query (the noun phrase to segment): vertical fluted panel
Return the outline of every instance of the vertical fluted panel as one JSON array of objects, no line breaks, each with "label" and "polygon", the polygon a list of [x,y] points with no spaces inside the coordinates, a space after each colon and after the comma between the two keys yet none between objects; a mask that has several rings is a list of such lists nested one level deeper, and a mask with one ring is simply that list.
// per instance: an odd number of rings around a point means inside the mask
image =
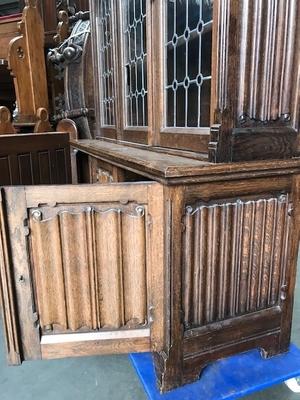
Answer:
[{"label": "vertical fluted panel", "polygon": [[283,115],[292,113],[292,83],[290,78],[297,61],[294,55],[297,37],[296,33],[297,11],[300,3],[295,0],[243,0],[239,3],[241,8],[240,31],[241,40],[239,64],[238,116],[246,116],[253,120],[265,121],[276,120]]},{"label": "vertical fluted panel", "polygon": [[196,259],[194,255],[194,250],[195,242],[199,242],[198,234],[198,230],[194,230],[194,219],[191,213],[194,209],[187,207],[185,218],[185,231],[183,247],[183,253],[184,251],[183,259],[185,263],[183,271],[183,307],[187,322],[193,319],[192,311],[193,297],[193,285],[194,281],[198,281],[194,275],[192,259],[194,261],[195,270],[199,263]]},{"label": "vertical fluted panel", "polygon": [[145,266],[146,254],[145,252],[146,248],[144,213],[143,209],[139,209],[136,218],[128,215],[123,215],[122,222],[123,252],[123,271],[124,293],[125,323],[127,326],[145,324],[146,306],[146,264]]},{"label": "vertical fluted panel", "polygon": [[280,291],[285,279],[284,271],[287,260],[287,242],[289,225],[288,208],[288,197],[283,195],[274,198],[220,203],[186,208],[183,259],[183,280],[185,324],[187,328],[193,326],[198,326],[273,306],[280,301]]},{"label": "vertical fluted panel", "polygon": [[93,330],[91,300],[91,294],[89,278],[89,272],[87,268],[87,248],[88,244],[86,234],[86,216],[82,213],[78,214],[62,213],[60,217],[61,243],[61,247],[63,262],[65,292],[66,304],[67,308],[68,326],[71,330],[77,330],[83,327],[86,327]]},{"label": "vertical fluted panel", "polygon": [[33,220],[32,225],[32,243],[33,249],[32,253],[34,258],[34,269],[36,281],[36,289],[38,301],[38,307],[40,311],[40,321],[42,329],[51,330],[54,325],[59,325],[62,329],[67,329],[66,299],[65,294],[63,266],[60,237],[59,217],[57,216],[52,219],[45,221],[39,221]]},{"label": "vertical fluted panel", "polygon": [[122,257],[121,248],[121,214],[117,211],[114,210],[101,213],[96,213],[95,218],[95,235],[97,244],[96,249],[100,304],[100,316],[101,326],[107,328],[118,328],[124,324],[123,301]]},{"label": "vertical fluted panel", "polygon": [[77,212],[66,210],[59,212],[51,218],[43,220],[43,209],[33,210],[31,217],[31,244],[33,248],[35,284],[35,289],[42,330],[62,331],[67,330],[75,331],[82,330],[88,331],[104,328],[116,329],[123,326],[134,327],[147,323],[147,290],[146,251],[146,229],[144,207],[137,206],[135,210],[124,211],[118,208],[101,211],[88,207]]},{"label": "vertical fluted panel", "polygon": [[[205,262],[207,255],[208,248],[207,243],[208,239],[207,232],[205,228],[208,222],[208,210],[206,209],[195,218],[195,237],[196,239],[194,245],[195,269],[194,275],[195,277],[193,288],[193,301],[192,305],[194,305],[197,298],[202,298],[202,302],[196,302],[197,306],[195,308],[194,319],[200,321],[205,321],[206,298],[205,294],[206,286],[206,275],[204,274],[205,268]],[[199,247],[202,248],[200,252],[198,251]]]}]

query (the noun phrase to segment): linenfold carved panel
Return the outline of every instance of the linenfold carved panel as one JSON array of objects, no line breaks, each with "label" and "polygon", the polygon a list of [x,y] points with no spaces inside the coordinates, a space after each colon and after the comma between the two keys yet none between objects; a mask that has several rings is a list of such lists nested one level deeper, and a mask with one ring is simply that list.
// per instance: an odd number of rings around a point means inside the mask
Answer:
[{"label": "linenfold carved panel", "polygon": [[290,223],[288,195],[281,195],[277,197],[229,201],[209,204],[202,203],[186,207],[183,259],[184,263],[183,285],[185,322],[186,328],[204,325],[247,313],[256,311],[277,305],[284,294],[285,286],[285,271],[288,256],[287,251],[288,235]]},{"label": "linenfold carved panel", "polygon": [[298,101],[294,85],[296,86],[298,64],[297,51],[295,51],[299,46],[299,36],[297,32],[297,20],[299,16],[299,2],[295,0],[289,0],[283,1],[279,0],[269,1],[252,0],[240,2],[240,38],[241,42],[240,49],[238,92],[238,116],[243,123],[248,119],[259,121],[272,121],[280,119],[287,122],[291,119],[293,127],[297,130],[297,124],[294,120],[298,113],[293,108],[293,104]]},{"label": "linenfold carved panel", "polygon": [[133,208],[121,208],[101,209],[97,207],[88,207],[76,210],[76,206],[52,211],[52,216],[47,215],[43,220],[43,208],[33,209],[30,217],[31,241],[37,302],[42,331],[58,331],[97,330],[103,328],[137,327],[146,324],[146,306],[147,302],[146,283],[146,236],[144,207],[137,205]]}]

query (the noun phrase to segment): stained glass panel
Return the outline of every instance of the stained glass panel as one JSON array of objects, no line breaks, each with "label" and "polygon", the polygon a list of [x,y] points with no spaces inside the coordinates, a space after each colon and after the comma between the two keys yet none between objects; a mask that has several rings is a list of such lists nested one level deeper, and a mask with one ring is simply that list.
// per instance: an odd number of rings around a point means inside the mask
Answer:
[{"label": "stained glass panel", "polygon": [[123,67],[125,80],[125,93],[126,125],[139,127],[147,126],[148,122],[147,113],[147,57],[146,34],[146,0],[124,0],[123,13],[123,21],[124,27],[123,31],[124,43],[124,63]]},{"label": "stained glass panel", "polygon": [[115,105],[114,78],[113,49],[112,20],[111,0],[102,0],[100,4],[99,28],[100,36],[100,45],[101,89],[100,97],[101,96],[102,121],[102,125],[107,126],[115,126]]},{"label": "stained glass panel", "polygon": [[165,50],[166,60],[166,75],[165,79],[166,103],[166,126],[171,127],[198,127],[209,126],[210,116],[211,67],[212,41],[212,16],[213,0],[166,0],[166,17],[167,21]]}]

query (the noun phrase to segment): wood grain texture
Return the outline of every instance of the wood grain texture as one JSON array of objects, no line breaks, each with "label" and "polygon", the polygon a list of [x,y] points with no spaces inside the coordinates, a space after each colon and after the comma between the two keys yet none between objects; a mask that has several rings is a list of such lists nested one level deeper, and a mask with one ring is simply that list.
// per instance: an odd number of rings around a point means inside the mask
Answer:
[{"label": "wood grain texture", "polygon": [[138,206],[131,212],[117,208],[100,211],[94,208],[83,210],[72,211],[67,208],[61,210],[51,218],[43,219],[43,208],[34,209],[30,220],[32,251],[36,281],[37,297],[42,330],[67,330],[76,331],[81,329],[92,330],[104,328],[119,328],[123,326],[139,326],[147,323],[147,293],[146,289],[145,222],[143,206]]},{"label": "wood grain texture", "polygon": [[276,158],[278,159],[289,158],[298,154],[297,145],[297,131],[290,127],[285,127],[277,128],[275,127],[261,128],[255,127],[257,128],[238,128],[233,130],[231,141],[231,161],[244,161],[272,159]]},{"label": "wood grain texture", "polygon": [[7,59],[8,57],[8,49],[10,41],[14,38],[19,35],[18,26],[18,22],[20,22],[22,15],[20,13],[13,18],[10,16],[6,17],[8,18],[2,19],[0,21],[0,58],[3,59]]},{"label": "wood grain texture", "polygon": [[[41,358],[53,358],[75,355],[87,355],[137,351],[162,350],[165,326],[165,317],[160,318],[165,308],[163,239],[164,195],[162,186],[152,183],[129,184],[66,186],[49,186],[7,187],[3,189],[5,201],[7,231],[1,226],[2,243],[9,239],[10,257],[14,279],[13,287],[16,292],[16,311],[9,309],[9,322],[15,318],[20,329],[16,334],[20,347],[21,361]],[[1,266],[1,286],[7,291],[8,282]],[[5,304],[10,304],[10,299],[5,297]],[[7,336],[11,343],[10,330]],[[99,336],[89,337],[94,334]]]},{"label": "wood grain texture", "polygon": [[8,66],[14,79],[15,90],[18,107],[18,122],[23,123],[36,121],[38,109],[42,107],[48,110],[48,97],[46,71],[44,52],[44,34],[43,23],[38,9],[36,5],[36,1],[28,0],[22,14],[22,20],[19,25],[19,35],[10,41],[8,51]]},{"label": "wood grain texture", "polygon": [[200,326],[280,304],[281,288],[285,283],[285,271],[288,259],[288,249],[286,244],[289,239],[290,218],[288,214],[289,204],[288,196],[282,195],[277,197],[210,204],[202,204],[195,207],[187,206],[185,218],[184,275],[184,301],[185,323],[186,327]]},{"label": "wood grain texture", "polygon": [[28,253],[27,240],[28,231],[25,192],[23,187],[8,187],[3,190],[4,195],[6,215],[7,233],[9,240],[10,261],[11,269],[13,273],[13,284],[15,295],[17,310],[15,316],[17,322],[21,361],[29,359],[34,360],[41,358],[40,349],[40,334],[32,284],[32,272]]},{"label": "wood grain texture", "polygon": [[239,59],[238,97],[237,112],[238,118],[243,122],[248,119],[254,122],[263,121],[290,120],[294,102],[292,89],[293,79],[291,79],[297,67],[297,55],[299,51],[299,35],[297,35],[297,27],[299,19],[299,4],[296,0],[264,2],[256,1],[240,1],[240,39],[241,43]]},{"label": "wood grain texture", "polygon": [[168,185],[203,182],[236,180],[243,177],[252,178],[266,175],[271,177],[272,173],[277,176],[290,173],[290,168],[300,168],[300,159],[296,158],[288,160],[269,160],[250,162],[220,163],[216,164],[203,160],[196,159],[185,156],[175,155],[169,152],[164,153],[156,151],[148,147],[138,148],[126,143],[114,143],[110,141],[102,140],[81,140],[75,141],[71,140],[72,147],[105,162],[119,167],[123,169],[132,171],[139,175],[145,176]]},{"label": "wood grain texture", "polygon": [[[296,0],[276,0],[268,2],[241,0],[215,1],[214,8],[214,42],[212,92],[212,101],[211,106],[214,111],[214,117],[212,121],[210,142],[208,148],[210,161],[215,162],[250,160],[269,158],[289,158],[296,154],[296,137],[299,130],[299,96],[292,82],[299,82],[299,25],[300,7]],[[275,127],[279,128],[277,132],[270,130]],[[250,136],[248,128],[253,128]]]},{"label": "wood grain texture", "polygon": [[0,300],[2,315],[2,321],[4,329],[4,334],[6,346],[7,362],[12,365],[17,365],[21,363],[21,358],[19,346],[19,339],[18,335],[16,314],[17,312],[14,293],[12,272],[10,267],[9,250],[7,240],[7,231],[4,206],[2,197],[4,193],[1,193],[0,214],[0,258]]},{"label": "wood grain texture", "polygon": [[11,114],[8,108],[4,106],[0,106],[0,135],[7,134],[12,134],[16,133],[15,129],[11,121]]},{"label": "wood grain texture", "polygon": [[115,340],[98,340],[87,342],[76,342],[57,344],[43,344],[41,347],[42,355],[42,359],[55,359],[71,357],[96,356],[100,354],[104,355],[107,354],[122,354],[132,352],[146,352],[150,351],[150,337],[145,337],[143,338],[139,338]]},{"label": "wood grain texture", "polygon": [[[174,196],[166,214],[167,226],[165,233],[169,246],[166,251],[166,273],[167,291],[171,290],[167,306],[166,335],[162,351],[155,353],[154,357],[159,386],[163,392],[196,380],[209,363],[220,358],[255,348],[259,348],[263,357],[269,357],[287,351],[290,338],[292,307],[292,295],[295,282],[296,259],[295,252],[298,247],[299,230],[295,223],[299,210],[292,211],[298,202],[297,178],[292,176],[286,177],[251,179],[194,185],[181,186],[181,201],[175,202]],[[181,308],[177,303],[181,297]]]}]

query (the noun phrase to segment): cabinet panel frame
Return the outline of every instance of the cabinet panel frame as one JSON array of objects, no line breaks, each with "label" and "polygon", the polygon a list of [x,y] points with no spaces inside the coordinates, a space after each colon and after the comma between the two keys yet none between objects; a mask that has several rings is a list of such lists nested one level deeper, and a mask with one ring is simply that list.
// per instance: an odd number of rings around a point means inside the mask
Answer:
[{"label": "cabinet panel frame", "polygon": [[[66,357],[78,355],[86,356],[100,354],[125,353],[129,352],[158,350],[162,348],[164,337],[164,309],[165,305],[164,290],[164,239],[163,235],[164,219],[163,198],[164,194],[162,185],[152,182],[146,183],[95,185],[73,185],[30,187],[6,187],[2,189],[3,203],[3,211],[1,215],[1,234],[4,239],[1,244],[7,241],[6,252],[9,256],[9,266],[4,267],[12,275],[3,273],[3,267],[0,274],[1,290],[1,296],[4,300],[4,325],[9,327],[6,331],[9,349],[16,343],[14,352],[9,352],[8,357],[11,364],[18,364],[25,360],[29,360]],[[146,281],[147,287],[147,313],[148,327],[107,330],[88,333],[77,333],[76,340],[74,334],[50,335],[41,334],[39,327],[39,318],[34,289],[33,270],[28,239],[30,235],[30,230],[28,224],[28,211],[33,208],[45,205],[52,207],[57,204],[68,205],[85,204],[101,202],[107,203],[118,202],[125,204],[132,201],[147,205],[145,209],[147,214],[145,230],[147,243],[146,261],[147,265]],[[12,293],[8,298],[6,292]],[[7,225],[7,229],[2,228]]]},{"label": "cabinet panel frame", "polygon": [[[166,289],[168,296],[169,315],[165,326],[167,337],[163,350],[154,354],[155,363],[160,389],[164,392],[198,379],[207,364],[220,358],[255,348],[259,348],[263,357],[268,357],[288,351],[290,340],[290,330],[292,317],[293,299],[300,227],[299,218],[299,189],[300,175],[290,175],[286,177],[278,177],[274,180],[266,178],[254,179],[255,185],[248,185],[250,179],[242,179],[232,182],[223,182],[221,186],[214,183],[198,184],[166,188],[166,198],[169,203],[167,214],[169,230],[165,233],[168,252],[169,256],[166,262]],[[275,194],[289,194],[289,238],[287,244],[287,253],[285,274],[286,280],[286,292],[283,287],[281,304],[270,308],[264,308],[256,312],[243,314],[229,319],[224,323],[220,321],[190,330],[185,330],[183,309],[184,293],[182,252],[184,230],[183,221],[186,205],[199,200],[206,202],[222,202],[222,198],[238,199],[244,196],[260,199]],[[231,340],[233,331],[237,336],[235,341]],[[182,304],[177,300],[182,298]]]}]

